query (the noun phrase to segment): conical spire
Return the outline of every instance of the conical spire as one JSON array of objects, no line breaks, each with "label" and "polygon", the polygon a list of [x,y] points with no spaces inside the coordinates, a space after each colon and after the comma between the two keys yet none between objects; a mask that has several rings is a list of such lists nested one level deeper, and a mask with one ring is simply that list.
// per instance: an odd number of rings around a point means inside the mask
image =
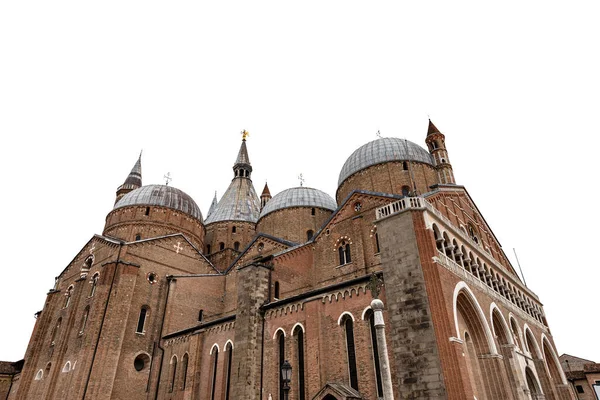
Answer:
[{"label": "conical spire", "polygon": [[250,178],[252,170],[246,144],[246,138],[248,132],[244,131],[244,135],[240,149],[235,163],[233,167],[234,173],[234,178],[242,177],[243,178]]},{"label": "conical spire", "polygon": [[216,208],[218,203],[217,197],[217,193],[215,190],[215,194],[211,204],[208,212],[207,217],[211,215],[211,214],[215,209]]},{"label": "conical spire", "polygon": [[261,205],[261,211],[264,207],[272,197],[267,183],[265,183],[265,186],[262,193],[260,197]]},{"label": "conical spire", "polygon": [[127,193],[138,188],[142,187],[142,180],[141,159],[142,153],[141,151],[139,157],[131,171],[125,181],[117,190],[117,195],[115,203],[123,197]]},{"label": "conical spire", "polygon": [[432,122],[429,118],[428,130],[427,135],[428,136],[435,133],[441,133],[438,129]]},{"label": "conical spire", "polygon": [[261,195],[261,197],[264,196],[269,196],[269,197],[271,196],[269,188],[267,183],[266,182],[263,190],[263,191]]}]

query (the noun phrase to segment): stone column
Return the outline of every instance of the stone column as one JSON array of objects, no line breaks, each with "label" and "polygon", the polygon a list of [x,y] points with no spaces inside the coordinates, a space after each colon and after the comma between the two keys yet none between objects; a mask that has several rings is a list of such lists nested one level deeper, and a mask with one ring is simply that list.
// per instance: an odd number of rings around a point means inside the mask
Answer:
[{"label": "stone column", "polygon": [[374,299],[371,303],[371,307],[374,313],[374,324],[376,331],[376,338],[379,351],[379,359],[382,377],[381,375],[383,390],[383,396],[384,400],[394,400],[391,374],[388,353],[385,334],[385,326],[382,312],[384,305],[382,301],[378,299]]}]

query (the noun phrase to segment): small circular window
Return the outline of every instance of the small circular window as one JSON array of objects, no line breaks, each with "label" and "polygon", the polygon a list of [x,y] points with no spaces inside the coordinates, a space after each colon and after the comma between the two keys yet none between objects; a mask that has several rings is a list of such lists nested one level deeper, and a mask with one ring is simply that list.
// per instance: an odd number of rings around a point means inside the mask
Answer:
[{"label": "small circular window", "polygon": [[146,354],[140,354],[135,358],[134,363],[134,367],[137,372],[144,370],[149,363],[149,356]]},{"label": "small circular window", "polygon": [[158,275],[155,273],[153,272],[151,272],[147,274],[147,279],[150,284],[154,284],[158,282]]}]

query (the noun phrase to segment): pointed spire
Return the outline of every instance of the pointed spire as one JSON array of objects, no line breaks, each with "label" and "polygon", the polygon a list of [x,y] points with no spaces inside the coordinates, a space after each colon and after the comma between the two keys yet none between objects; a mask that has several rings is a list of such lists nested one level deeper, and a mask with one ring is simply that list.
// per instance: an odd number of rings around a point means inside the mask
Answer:
[{"label": "pointed spire", "polygon": [[262,193],[260,197],[261,205],[261,211],[264,207],[272,197],[267,183],[265,183],[265,186]]},{"label": "pointed spire", "polygon": [[215,209],[216,208],[218,203],[217,198],[217,191],[215,191],[215,194],[211,204],[208,212],[207,217],[211,215],[211,214]]},{"label": "pointed spire", "polygon": [[428,136],[435,133],[441,133],[436,126],[432,123],[431,119],[429,119],[428,129],[427,136]]},{"label": "pointed spire", "polygon": [[234,178],[242,177],[249,178],[252,172],[252,168],[248,154],[246,143],[246,137],[248,134],[245,130],[241,133],[243,134],[242,144],[238,153],[236,161],[233,167],[234,173]]},{"label": "pointed spire", "polygon": [[142,153],[141,151],[139,157],[128,176],[124,182],[117,190],[117,197],[115,203],[123,197],[127,193],[138,188],[142,187],[142,178],[141,159]]}]

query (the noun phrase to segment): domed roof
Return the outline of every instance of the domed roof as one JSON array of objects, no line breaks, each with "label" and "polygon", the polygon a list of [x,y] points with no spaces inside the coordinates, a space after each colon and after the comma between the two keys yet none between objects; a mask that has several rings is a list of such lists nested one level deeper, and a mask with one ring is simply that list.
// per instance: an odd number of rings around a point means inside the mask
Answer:
[{"label": "domed roof", "polygon": [[362,146],[352,153],[343,166],[339,176],[338,187],[350,176],[368,167],[382,163],[393,161],[415,161],[433,165],[433,159],[429,152],[420,146],[408,140],[396,138],[380,138]]},{"label": "domed roof", "polygon": [[194,200],[190,196],[178,189],[170,186],[160,185],[147,185],[132,191],[128,193],[124,196],[115,204],[114,209],[135,205],[161,206],[178,210],[191,216],[201,221],[203,220],[201,212]]},{"label": "domed roof", "polygon": [[295,187],[283,191],[277,194],[271,199],[268,202],[260,213],[259,219],[275,211],[287,208],[296,207],[309,207],[322,208],[334,211],[337,207],[335,200],[330,196],[324,192],[317,189],[306,187]]}]

